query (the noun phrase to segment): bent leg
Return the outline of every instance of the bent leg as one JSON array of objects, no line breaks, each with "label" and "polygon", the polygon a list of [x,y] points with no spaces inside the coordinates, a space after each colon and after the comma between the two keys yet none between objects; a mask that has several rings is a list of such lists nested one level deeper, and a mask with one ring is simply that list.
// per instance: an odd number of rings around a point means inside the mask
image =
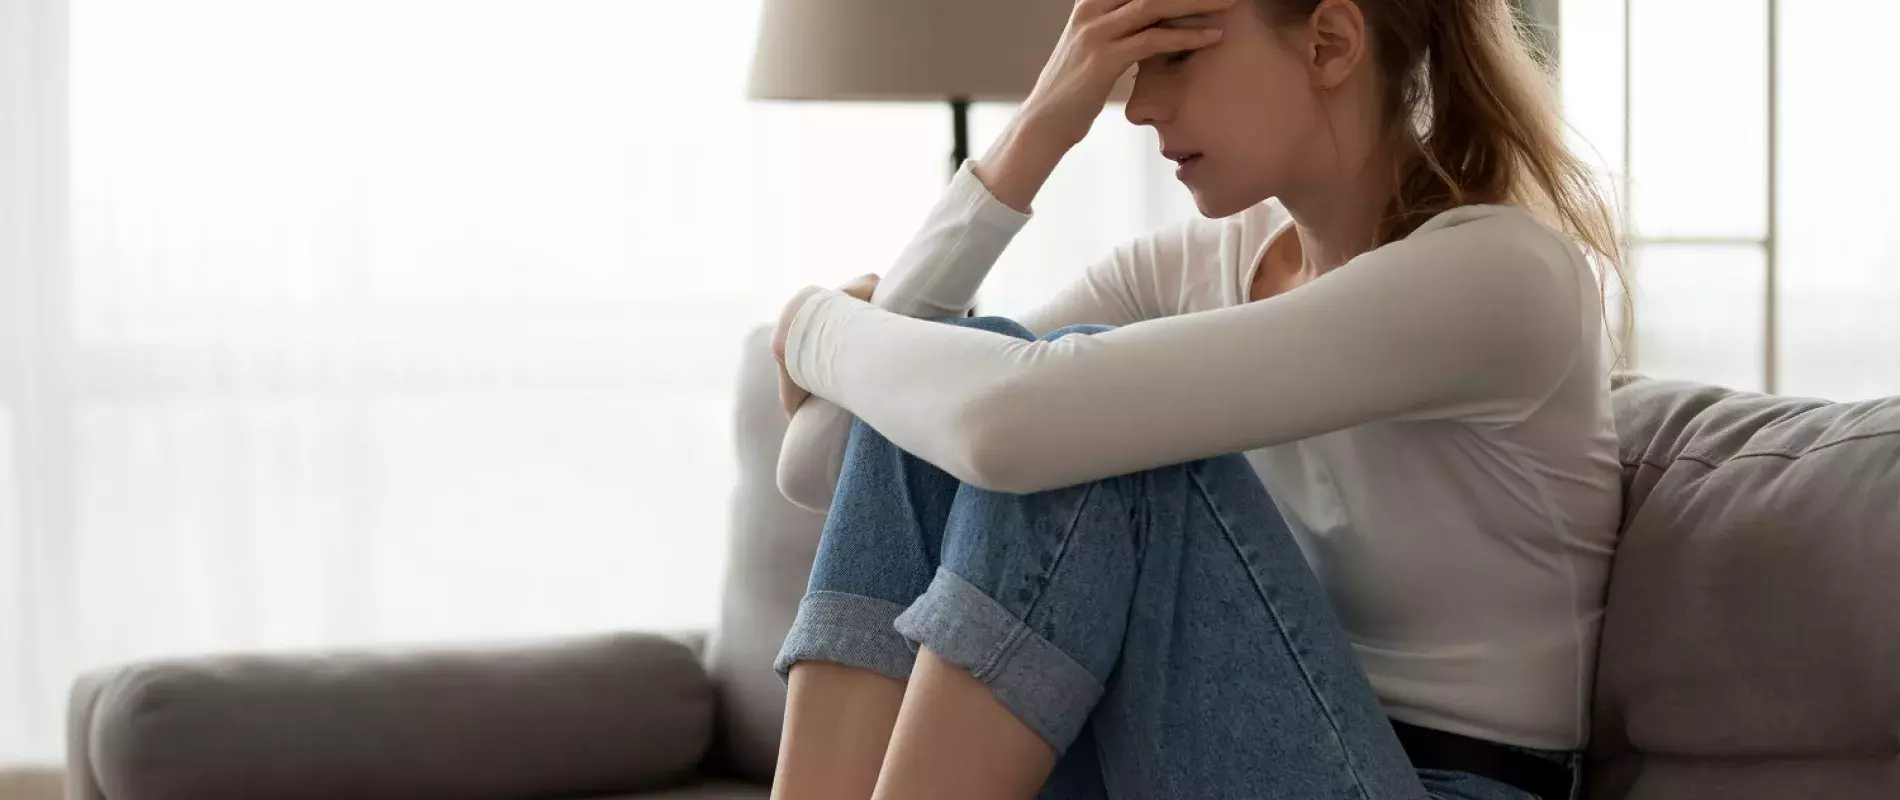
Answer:
[{"label": "bent leg", "polygon": [[[926,589],[940,559],[940,540],[959,482],[937,468],[901,450],[861,421],[853,424],[836,495],[825,524],[807,592],[775,665],[788,684],[787,707],[773,791],[780,798],[843,798],[871,796],[915,659],[914,649],[891,626],[896,616]],[[944,323],[979,328],[1029,339],[1029,331],[1005,318],[945,319]]]},{"label": "bent leg", "polygon": [[[961,486],[942,537],[942,562],[927,591],[896,620],[897,630],[951,667],[931,690],[913,680],[879,783],[879,793],[922,790],[908,775],[962,781],[958,789],[974,792],[997,789],[975,765],[957,774],[942,763],[979,764],[1022,731],[1033,732],[1043,748],[1015,748],[1021,764],[1057,757],[1043,797],[1103,796],[1178,797],[1424,798],[1425,792],[1283,519],[1244,457],[1237,453],[1034,494],[1012,495]],[[909,714],[914,698],[967,696],[973,685],[988,691],[1021,730],[994,723],[986,733],[940,724],[941,714]]]}]

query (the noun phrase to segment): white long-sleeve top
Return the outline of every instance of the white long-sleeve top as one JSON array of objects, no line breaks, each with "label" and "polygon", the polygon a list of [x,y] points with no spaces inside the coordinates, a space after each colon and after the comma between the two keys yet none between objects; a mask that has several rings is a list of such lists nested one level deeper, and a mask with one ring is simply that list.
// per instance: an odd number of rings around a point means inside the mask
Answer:
[{"label": "white long-sleeve top", "polygon": [[1274,200],[1218,221],[1197,218],[1127,243],[1020,322],[1039,334],[1076,322],[1118,325],[1118,330],[1039,343],[912,318],[963,314],[998,255],[1028,218],[996,200],[965,165],[869,304],[832,290],[813,293],[795,312],[787,341],[787,371],[815,397],[795,416],[780,460],[781,487],[794,502],[817,509],[828,507],[853,413],[899,446],[971,484],[996,491],[1028,493],[1244,450],[1328,594],[1377,695],[1395,720],[1531,747],[1568,750],[1583,746],[1604,589],[1620,513],[1620,483],[1596,280],[1579,247],[1526,212],[1510,206],[1469,206],[1439,214],[1402,240],[1377,248],[1295,289],[1251,303],[1246,299],[1266,247],[1291,221]]}]

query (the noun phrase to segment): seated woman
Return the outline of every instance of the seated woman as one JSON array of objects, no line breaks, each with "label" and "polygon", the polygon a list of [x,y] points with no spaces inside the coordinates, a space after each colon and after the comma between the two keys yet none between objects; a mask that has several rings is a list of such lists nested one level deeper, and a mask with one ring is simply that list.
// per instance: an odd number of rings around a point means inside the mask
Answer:
[{"label": "seated woman", "polygon": [[[1585,250],[1615,263],[1617,233],[1586,169],[1564,149],[1548,86],[1519,37],[1505,0],[1081,0],[1030,98],[986,155],[963,168],[886,281],[801,291],[786,307],[774,342],[792,422],[780,477],[793,500],[830,511],[807,594],[777,663],[790,692],[774,797],[1561,798],[1572,795],[1620,501],[1599,285]],[[1137,68],[1127,119],[1154,128],[1204,217],[1131,241],[1020,321],[965,317],[975,292],[1060,158],[1085,136],[1116,79]]]}]

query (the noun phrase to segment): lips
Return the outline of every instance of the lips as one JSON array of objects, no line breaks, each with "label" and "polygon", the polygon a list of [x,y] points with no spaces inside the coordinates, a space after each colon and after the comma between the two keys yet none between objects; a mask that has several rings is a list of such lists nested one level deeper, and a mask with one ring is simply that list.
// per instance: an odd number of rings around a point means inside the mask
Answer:
[{"label": "lips", "polygon": [[1177,164],[1176,176],[1177,180],[1185,181],[1189,172],[1202,161],[1202,153],[1184,150],[1163,148],[1162,153],[1163,157],[1169,159]]},{"label": "lips", "polygon": [[1185,182],[1196,166],[1202,162],[1202,154],[1194,153],[1172,158],[1178,165],[1175,175],[1177,179]]}]

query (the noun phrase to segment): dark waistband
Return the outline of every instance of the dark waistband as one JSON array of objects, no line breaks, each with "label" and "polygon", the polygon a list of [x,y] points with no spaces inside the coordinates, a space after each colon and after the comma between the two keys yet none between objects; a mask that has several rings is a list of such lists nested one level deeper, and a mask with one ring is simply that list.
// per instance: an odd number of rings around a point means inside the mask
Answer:
[{"label": "dark waistband", "polygon": [[1466,772],[1501,782],[1530,793],[1543,800],[1570,800],[1574,781],[1574,765],[1567,765],[1494,742],[1458,734],[1421,727],[1393,720],[1392,724],[1400,742],[1415,768]]}]

